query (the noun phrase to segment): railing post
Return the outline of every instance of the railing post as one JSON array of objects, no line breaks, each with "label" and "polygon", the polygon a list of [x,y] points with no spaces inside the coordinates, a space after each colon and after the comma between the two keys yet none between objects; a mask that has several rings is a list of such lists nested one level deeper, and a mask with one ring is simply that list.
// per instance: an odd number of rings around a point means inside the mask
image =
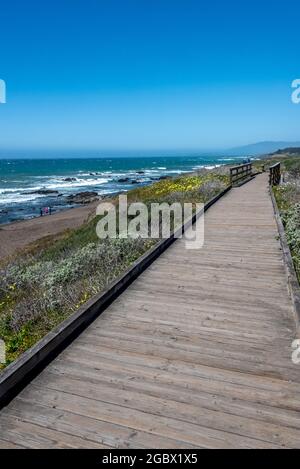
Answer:
[{"label": "railing post", "polygon": [[269,176],[269,185],[272,186],[278,185],[280,184],[281,176],[281,166],[280,162],[278,162],[270,167],[269,170],[270,171]]}]

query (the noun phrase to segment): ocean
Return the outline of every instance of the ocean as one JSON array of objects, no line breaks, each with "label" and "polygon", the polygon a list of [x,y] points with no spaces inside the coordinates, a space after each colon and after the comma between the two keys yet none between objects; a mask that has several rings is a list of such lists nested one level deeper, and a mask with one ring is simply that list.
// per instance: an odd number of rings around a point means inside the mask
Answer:
[{"label": "ocean", "polygon": [[51,207],[52,213],[77,205],[69,201],[66,197],[85,191],[94,191],[103,196],[129,190],[135,187],[148,184],[158,179],[162,176],[173,176],[200,168],[231,163],[239,163],[243,158],[191,156],[137,156],[133,157],[69,158],[0,159],[0,224],[22,219],[27,219],[39,216],[42,207]]}]

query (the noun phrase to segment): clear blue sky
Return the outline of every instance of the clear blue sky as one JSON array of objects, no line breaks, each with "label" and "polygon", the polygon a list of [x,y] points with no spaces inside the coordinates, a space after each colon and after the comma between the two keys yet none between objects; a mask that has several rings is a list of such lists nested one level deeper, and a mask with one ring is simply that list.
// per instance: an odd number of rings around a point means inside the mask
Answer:
[{"label": "clear blue sky", "polygon": [[299,40],[300,1],[164,0],[56,0],[49,1],[11,0],[0,4],[1,32],[0,77],[7,83],[7,104],[0,106],[0,148],[8,147],[130,149],[188,148],[199,149],[228,147],[263,140],[300,140],[300,105],[291,104],[291,81],[300,77]]}]

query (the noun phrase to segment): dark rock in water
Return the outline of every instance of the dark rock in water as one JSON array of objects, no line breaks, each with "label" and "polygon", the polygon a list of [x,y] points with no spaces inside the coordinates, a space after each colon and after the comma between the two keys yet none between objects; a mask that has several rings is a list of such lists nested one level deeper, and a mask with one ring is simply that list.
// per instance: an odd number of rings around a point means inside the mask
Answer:
[{"label": "dark rock in water", "polygon": [[63,181],[68,182],[73,182],[77,180],[75,177],[66,177],[68,178],[64,178]]},{"label": "dark rock in water", "polygon": [[129,181],[130,180],[129,177],[124,177],[126,178],[121,178],[116,181],[120,183],[125,183]]},{"label": "dark rock in water", "polygon": [[136,174],[144,174],[146,173],[142,170],[138,170],[137,172],[136,170]]},{"label": "dark rock in water", "polygon": [[92,202],[99,199],[98,193],[93,191],[85,191],[83,192],[78,192],[80,193],[70,195],[66,197],[67,200],[72,203],[79,203],[84,204]]},{"label": "dark rock in water", "polygon": [[159,180],[159,178],[157,177],[150,177],[150,180],[155,181]]},{"label": "dark rock in water", "polygon": [[37,190],[26,192],[23,193],[26,195],[38,194],[41,195],[58,195],[58,191],[57,190],[43,189],[39,189],[41,190]]},{"label": "dark rock in water", "polygon": [[161,176],[157,179],[162,180],[168,179],[171,177],[169,176]]}]

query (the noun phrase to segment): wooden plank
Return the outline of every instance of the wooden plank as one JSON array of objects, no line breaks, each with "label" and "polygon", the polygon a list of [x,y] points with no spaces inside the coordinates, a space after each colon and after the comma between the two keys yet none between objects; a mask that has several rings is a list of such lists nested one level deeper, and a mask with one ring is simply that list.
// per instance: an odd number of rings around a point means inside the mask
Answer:
[{"label": "wooden plank", "polygon": [[[83,416],[76,413],[57,410],[55,405],[47,406],[38,404],[38,402],[26,402],[18,398],[11,403],[9,414],[3,409],[3,423],[8,417],[17,422],[21,425],[24,432],[33,425],[37,426],[42,429],[49,429],[55,433],[58,433],[62,444],[66,443],[69,439],[68,435],[79,439],[84,442],[87,448],[109,448],[113,446],[117,448],[144,448],[148,447],[167,448],[174,448],[172,447],[184,448],[185,446],[179,441],[172,439],[160,437],[146,432],[133,430],[130,428],[110,423],[90,417]],[[35,432],[33,432],[31,445],[40,443],[35,441]],[[48,447],[54,447],[50,444]]]},{"label": "wooden plank", "polygon": [[[73,398],[70,394],[43,387],[41,388],[29,385],[21,394],[19,399],[28,402],[45,406],[50,406],[54,400],[56,409],[74,413],[78,415],[82,415],[106,422],[112,423],[129,428],[143,431],[184,442],[188,447],[198,445],[203,448],[251,448],[255,447],[268,449],[282,446],[279,444],[274,444],[266,441],[231,433],[231,437],[229,440],[226,432],[184,421],[175,417],[170,417],[154,414],[148,410],[138,410],[120,405],[102,401],[74,395]],[[122,393],[119,393],[121,399]]]},{"label": "wooden plank", "polygon": [[145,398],[145,392],[141,392],[132,389],[129,391],[123,388],[121,393],[115,386],[112,386],[108,383],[102,383],[100,391],[98,385],[88,380],[78,380],[66,375],[54,374],[47,372],[45,375],[38,378],[35,383],[41,390],[46,389],[63,392],[69,394],[69,399],[73,399],[76,396],[84,397],[88,395],[90,400],[114,404],[123,408],[146,412],[153,415],[162,416],[222,431],[230,429],[235,434],[256,439],[275,444],[279,446],[296,448],[300,440],[300,429],[285,427],[284,433],[279,426],[270,423],[266,426],[258,420],[254,420],[243,416],[232,416],[227,412],[223,412],[219,409],[209,409],[202,407],[200,412],[198,412],[198,406],[191,403],[191,401],[185,402],[181,399],[172,399],[170,395],[166,398],[158,397],[147,394],[147,398]]},{"label": "wooden plank", "polygon": [[296,333],[292,304],[287,287],[283,257],[265,175],[259,175],[246,185],[232,190],[205,214],[205,246],[199,251],[185,250],[183,240],[178,240],[146,270],[68,347],[0,413],[0,425],[7,433],[0,445],[20,445],[23,434],[25,447],[94,447],[139,448],[265,448],[300,447],[300,369],[291,362],[291,345]]},{"label": "wooden plank", "polygon": [[275,401],[269,399],[269,391],[264,392],[260,390],[234,385],[216,386],[218,382],[214,382],[214,387],[210,387],[211,379],[208,384],[205,388],[205,381],[182,375],[170,373],[164,371],[160,372],[144,369],[142,374],[140,368],[130,364],[120,368],[115,360],[102,360],[100,367],[93,366],[94,362],[83,361],[77,362],[69,360],[59,360],[48,367],[49,372],[68,376],[80,380],[84,379],[99,386],[103,383],[108,383],[118,389],[135,390],[158,397],[194,404],[200,408],[217,409],[235,415],[239,415],[289,427],[300,428],[300,424],[298,412],[288,408],[288,403],[284,399]]},{"label": "wooden plank", "polygon": [[[23,421],[15,418],[3,415],[1,418],[1,422],[0,427],[1,433],[8,443],[18,445],[25,448],[38,449],[44,449],[49,447],[59,449],[74,449],[78,448],[103,449],[109,449],[109,446],[101,444],[100,442],[95,443],[95,442],[89,439],[84,439],[67,433],[54,430],[50,428]],[[0,448],[2,449],[6,446],[0,442]]]},{"label": "wooden plank", "polygon": [[9,441],[3,440],[5,439],[0,439],[0,449],[25,449],[25,447],[24,447],[20,445],[20,446],[15,443],[13,443]]}]

